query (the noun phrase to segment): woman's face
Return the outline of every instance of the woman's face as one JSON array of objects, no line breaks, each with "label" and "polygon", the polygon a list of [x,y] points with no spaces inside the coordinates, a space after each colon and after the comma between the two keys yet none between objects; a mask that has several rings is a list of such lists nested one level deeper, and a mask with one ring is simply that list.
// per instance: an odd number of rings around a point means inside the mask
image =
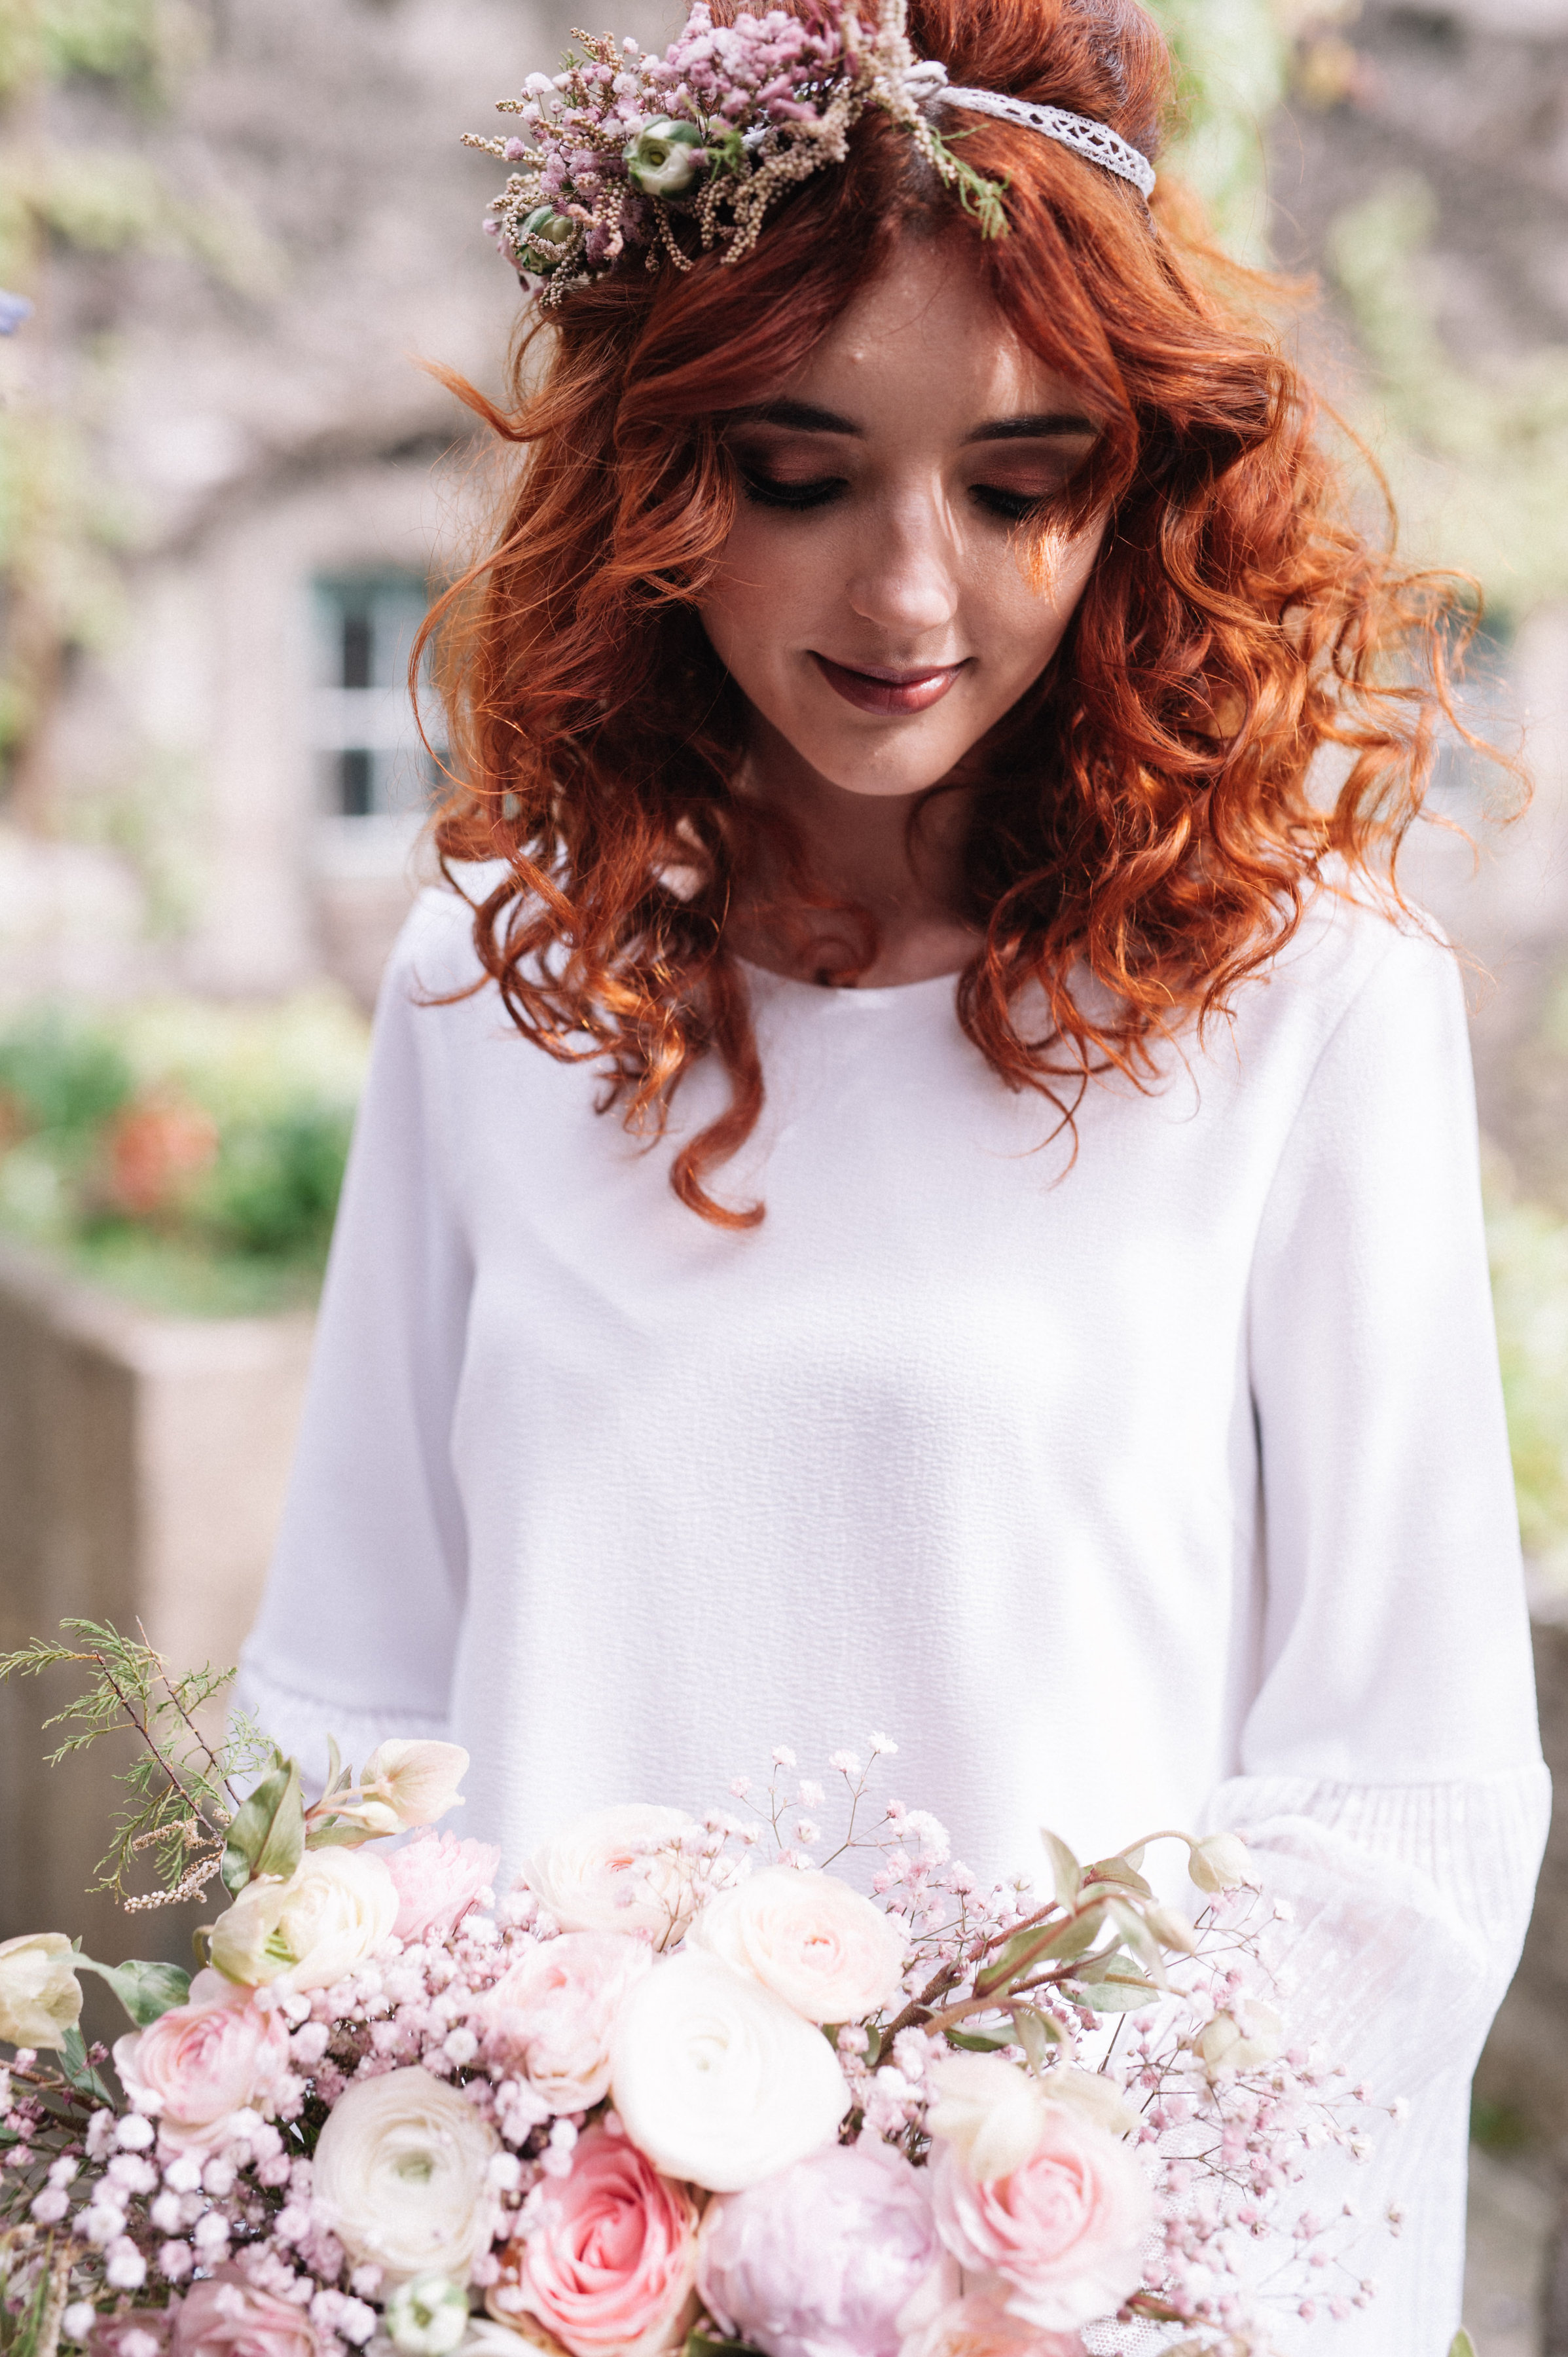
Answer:
[{"label": "woman's face", "polygon": [[754,752],[764,760],[785,747],[839,788],[876,797],[916,793],[943,780],[1036,679],[1057,649],[1096,559],[1105,520],[1047,538],[1044,565],[1031,564],[1026,526],[1043,517],[1092,449],[1097,432],[1072,387],[1024,350],[978,281],[967,239],[907,239],[800,369],[725,427],[741,489],[737,514],[702,614],[710,640],[754,708]]}]

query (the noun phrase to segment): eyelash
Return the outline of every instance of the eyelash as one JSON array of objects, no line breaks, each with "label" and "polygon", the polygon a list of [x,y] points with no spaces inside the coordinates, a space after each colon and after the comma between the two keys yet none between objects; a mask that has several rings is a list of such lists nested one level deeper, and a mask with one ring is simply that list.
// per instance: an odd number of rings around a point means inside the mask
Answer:
[{"label": "eyelash", "polygon": [[[843,478],[827,478],[799,483],[783,483],[752,468],[739,470],[743,494],[753,504],[797,512],[809,511],[832,503],[847,487]],[[970,495],[999,520],[1013,525],[1026,522],[1039,514],[1050,502],[1049,495],[1029,496],[990,485],[972,485]]]}]

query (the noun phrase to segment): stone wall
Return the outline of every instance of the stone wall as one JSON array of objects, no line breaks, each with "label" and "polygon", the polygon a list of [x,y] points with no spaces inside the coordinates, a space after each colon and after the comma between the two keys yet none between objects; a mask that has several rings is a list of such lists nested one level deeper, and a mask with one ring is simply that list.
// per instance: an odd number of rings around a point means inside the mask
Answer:
[{"label": "stone wall", "polygon": [[[306,1373],[312,1322],[305,1316],[202,1322],[146,1316],[0,1245],[0,1641],[7,1650],[55,1631],[68,1614],[107,1619],[132,1633],[139,1622],[176,1668],[232,1663],[256,1605],[283,1495]],[[100,1959],[162,1953],[188,1963],[188,1932],[199,1907],[127,1919],[104,1899],[83,1903],[82,1893],[104,1846],[113,1801],[110,1746],[48,1770],[40,1720],[72,1691],[64,1672],[0,1688],[0,1938],[39,1928],[79,1932]]]}]

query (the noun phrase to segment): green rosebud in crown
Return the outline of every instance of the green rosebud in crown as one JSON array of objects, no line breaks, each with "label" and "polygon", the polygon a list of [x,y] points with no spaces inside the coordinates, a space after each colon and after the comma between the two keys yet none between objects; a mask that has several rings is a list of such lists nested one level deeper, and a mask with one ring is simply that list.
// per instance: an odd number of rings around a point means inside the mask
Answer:
[{"label": "green rosebud in crown", "polygon": [[628,178],[643,195],[665,199],[682,195],[696,182],[705,158],[703,135],[696,124],[662,117],[644,125],[623,150]]}]

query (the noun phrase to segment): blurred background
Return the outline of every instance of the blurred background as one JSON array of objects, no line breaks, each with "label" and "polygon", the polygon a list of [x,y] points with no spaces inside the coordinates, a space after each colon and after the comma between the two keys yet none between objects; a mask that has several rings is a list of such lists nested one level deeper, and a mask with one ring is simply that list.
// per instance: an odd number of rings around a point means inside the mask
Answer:
[{"label": "blurred background", "polygon": [[[83,1612],[145,1628],[177,1665],[232,1660],[254,1604],[277,1512],[379,970],[420,871],[419,833],[434,775],[404,689],[410,643],[431,595],[483,526],[488,456],[422,356],[497,391],[517,292],[478,230],[496,167],[457,143],[571,37],[556,0],[0,0],[0,1648]],[[1510,781],[1452,744],[1407,878],[1467,952],[1496,1287],[1549,1751],[1565,1796],[1525,1961],[1477,2078],[1470,2316],[1481,2357],[1568,2357],[1568,2261],[1561,2173],[1568,2158],[1568,0],[1156,0],[1183,75],[1177,153],[1232,252],[1299,275],[1305,304],[1290,332],[1393,489],[1411,554],[1466,568],[1482,585],[1485,619],[1466,699],[1476,726],[1528,757],[1536,797],[1522,817]],[[102,1841],[102,1770],[39,1764],[47,1686],[0,1689],[0,1933],[80,1925],[98,1956],[188,1951],[188,1909],[126,1920],[80,1899]],[[618,0],[618,31],[668,39],[671,11]]]}]

